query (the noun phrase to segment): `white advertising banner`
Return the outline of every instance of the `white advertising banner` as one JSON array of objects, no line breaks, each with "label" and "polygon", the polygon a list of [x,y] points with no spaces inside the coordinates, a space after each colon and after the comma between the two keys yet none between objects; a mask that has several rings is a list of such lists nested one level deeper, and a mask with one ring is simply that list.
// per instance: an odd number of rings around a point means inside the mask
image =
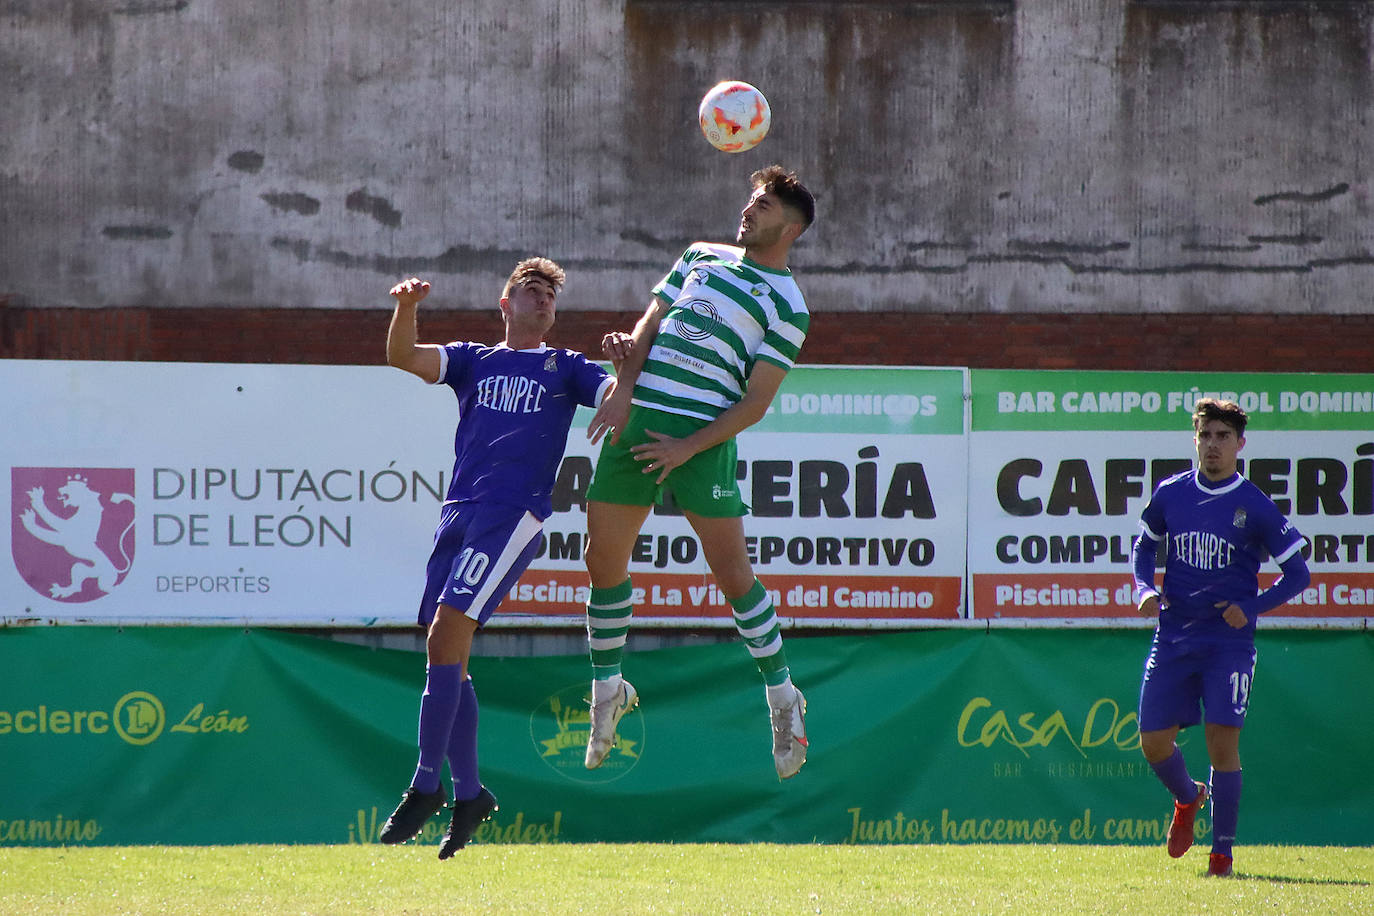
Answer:
[{"label": "white advertising banner", "polygon": [[[752,512],[745,520],[746,541],[755,573],[774,596],[779,616],[817,621],[867,621],[962,617],[964,606],[967,470],[966,369],[802,367],[790,371],[766,418],[738,437],[740,489]],[[597,452],[583,436],[587,418],[578,417],[554,495],[554,514],[545,525],[546,544],[506,607],[535,614],[582,614],[587,582],[581,552],[585,539],[585,495]],[[630,566],[639,619],[729,617],[729,606],[713,582],[692,529],[670,504],[654,508],[640,536]]]},{"label": "white advertising banner", "polygon": [[[6,393],[0,459],[9,470],[9,563],[0,564],[0,621],[224,623],[359,626],[414,623],[432,533],[451,472],[455,403],[451,394],[389,367],[79,362],[0,360],[0,383]],[[966,369],[799,368],[791,372],[768,417],[740,437],[741,484],[754,512],[746,521],[751,558],[783,617],[864,621],[962,615],[967,476]],[[584,599],[585,494],[596,454],[583,435],[590,412],[583,410],[574,423],[539,556],[503,606],[503,612],[552,619],[581,618]],[[668,507],[660,507],[643,530],[631,569],[641,600],[640,617],[673,619],[729,616],[688,525]]]},{"label": "white advertising banner", "polygon": [[[1199,396],[1236,399],[1250,416],[1240,468],[1306,536],[1312,585],[1289,604],[1270,613],[1280,616],[1365,617],[1374,603],[1374,375],[1084,372],[973,370],[970,444],[969,569],[974,617],[1134,617],[1130,552],[1142,511],[1158,482],[1195,464],[1190,412]],[[1263,586],[1277,578],[1277,566],[1271,562],[1260,572]]]},{"label": "white advertising banner", "polygon": [[222,364],[2,361],[0,379],[6,397],[3,463],[9,472],[10,558],[0,574],[1,617],[74,621],[157,621],[335,624],[411,621],[439,506],[451,474],[454,398],[445,390],[429,390],[417,379],[391,368]]}]

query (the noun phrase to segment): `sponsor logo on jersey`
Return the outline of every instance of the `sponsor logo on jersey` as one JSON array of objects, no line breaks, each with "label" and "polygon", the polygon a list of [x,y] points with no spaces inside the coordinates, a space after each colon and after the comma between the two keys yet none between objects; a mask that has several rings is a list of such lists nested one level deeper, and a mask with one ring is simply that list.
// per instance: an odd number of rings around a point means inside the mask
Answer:
[{"label": "sponsor logo on jersey", "polygon": [[476,386],[476,404],[502,413],[537,413],[541,410],[542,400],[546,392],[543,385],[528,377],[516,375],[494,375],[482,379]]},{"label": "sponsor logo on jersey", "polygon": [[714,304],[705,300],[697,299],[677,306],[677,314],[673,322],[673,330],[676,335],[688,341],[699,341],[711,338],[715,333],[715,327],[720,323],[719,314]]},{"label": "sponsor logo on jersey", "polygon": [[1200,570],[1209,571],[1223,569],[1231,564],[1233,548],[1229,542],[1216,534],[1206,531],[1188,531],[1172,536],[1172,554],[1181,562]]}]

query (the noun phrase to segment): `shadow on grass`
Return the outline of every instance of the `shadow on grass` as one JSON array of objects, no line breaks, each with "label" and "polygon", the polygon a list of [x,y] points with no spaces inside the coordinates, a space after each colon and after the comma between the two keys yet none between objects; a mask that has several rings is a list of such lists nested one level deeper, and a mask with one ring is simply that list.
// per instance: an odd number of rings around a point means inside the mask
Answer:
[{"label": "shadow on grass", "polygon": [[1312,885],[1325,886],[1340,886],[1367,887],[1372,883],[1368,880],[1309,877],[1296,877],[1276,875],[1250,874],[1236,872],[1231,876],[1231,880],[1260,881],[1278,884]]}]

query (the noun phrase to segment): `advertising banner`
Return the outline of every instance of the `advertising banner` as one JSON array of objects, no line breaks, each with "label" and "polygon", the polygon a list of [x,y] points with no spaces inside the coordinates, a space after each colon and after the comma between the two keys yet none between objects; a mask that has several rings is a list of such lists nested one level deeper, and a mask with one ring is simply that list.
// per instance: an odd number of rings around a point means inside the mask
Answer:
[{"label": "advertising banner", "polygon": [[[586,771],[588,665],[585,656],[471,660],[480,706],[480,773],[501,807],[474,837],[477,843],[654,842],[1146,844],[1161,847],[1173,803],[1141,757],[1134,704],[1149,634],[1122,630],[1019,630],[992,628],[794,639],[787,645],[792,672],[808,698],[809,761],[794,779],[777,780],[761,679],[739,644],[630,652],[625,663],[642,701],[620,724],[620,739],[601,769]],[[0,628],[0,664],[8,685],[0,702],[0,846],[276,843],[372,843],[414,771],[416,714],[424,676],[424,654],[347,645],[312,636],[235,628]],[[1374,712],[1361,699],[1374,693],[1374,635],[1359,631],[1260,631],[1258,672],[1244,736],[1245,781],[1239,844],[1367,844],[1374,819],[1374,791],[1358,763],[1374,755]],[[1203,736],[1196,727],[1181,733],[1180,744],[1194,778],[1208,778]],[[446,824],[436,816],[419,841],[436,844]],[[1197,822],[1200,843],[1210,836],[1210,811]]]},{"label": "advertising banner", "polygon": [[[457,409],[451,392],[387,367],[288,366],[27,361],[0,361],[8,428],[0,443],[0,466],[8,476],[10,524],[1,526],[10,560],[0,564],[0,619],[112,622],[280,623],[359,626],[414,623],[433,532],[451,472]],[[851,620],[960,616],[963,605],[966,476],[965,369],[801,368],[791,371],[767,418],[739,437],[741,487],[754,513],[745,521],[751,558],[783,616]],[[505,613],[579,619],[586,601],[585,496],[597,453],[584,437],[590,411],[583,409],[574,421],[540,555],[502,608]],[[730,617],[725,599],[714,586],[693,533],[671,504],[658,508],[645,527],[631,564],[644,618]]]},{"label": "advertising banner", "polygon": [[[1199,396],[1237,400],[1250,416],[1240,468],[1308,539],[1312,586],[1273,616],[1366,617],[1374,603],[1374,375],[1082,372],[972,371],[968,560],[973,617],[1132,617],[1130,549],[1143,510],[1158,482],[1195,464],[1191,412]],[[1262,585],[1277,577],[1276,564],[1262,568]]]},{"label": "advertising banner", "polygon": [[0,440],[0,471],[5,477],[9,523],[0,526],[9,560],[0,564],[0,617],[67,621],[291,622],[358,625],[387,620],[413,623],[417,590],[452,465],[453,397],[387,367],[289,366],[28,361],[0,361],[7,430]]},{"label": "advertising banner", "polygon": [[[755,573],[771,592],[780,617],[837,620],[962,617],[967,483],[966,369],[799,367],[793,368],[765,418],[738,437],[740,490],[751,510],[745,521],[746,542]],[[582,617],[588,590],[581,549],[585,541],[585,493],[598,451],[579,432],[586,422],[576,423],[554,497],[554,514],[545,525],[546,545],[504,607],[506,611]],[[654,509],[642,531],[630,567],[639,618],[729,618],[729,607],[710,575],[697,538],[670,500]]]},{"label": "advertising banner", "polygon": [[[739,482],[752,514],[744,522],[751,562],[786,620],[865,626],[965,617],[1131,617],[1129,547],[1153,486],[1193,462],[1190,409],[1201,394],[1234,395],[1252,414],[1242,468],[1308,538],[1312,585],[1276,615],[1362,618],[1374,601],[1374,376],[1010,371],[902,368],[797,367],[788,376],[767,417],[739,437]],[[8,562],[0,562],[0,620],[332,626],[406,625],[413,622],[433,532],[452,469],[453,395],[388,367],[117,363],[0,360],[9,428],[0,441],[0,472],[9,471]],[[503,606],[498,622],[567,624],[583,615],[586,493],[598,451],[584,437],[590,410],[575,418],[537,557]],[[709,574],[698,541],[670,497],[649,515],[630,563],[640,621],[729,625],[728,605]]]}]

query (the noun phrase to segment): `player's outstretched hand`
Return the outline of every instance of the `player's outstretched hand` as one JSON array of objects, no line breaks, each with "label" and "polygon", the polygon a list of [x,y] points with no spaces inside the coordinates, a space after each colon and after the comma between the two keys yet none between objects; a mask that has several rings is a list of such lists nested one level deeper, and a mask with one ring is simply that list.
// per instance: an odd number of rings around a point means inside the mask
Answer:
[{"label": "player's outstretched hand", "polygon": [[1219,601],[1214,606],[1222,610],[1222,616],[1226,623],[1232,627],[1238,629],[1244,628],[1248,623],[1248,617],[1238,605],[1228,601]]},{"label": "player's outstretched hand", "polygon": [[633,346],[633,336],[624,332],[617,331],[604,334],[602,342],[603,354],[613,365],[618,373],[621,364],[630,352]]},{"label": "player's outstretched hand", "polygon": [[630,391],[622,391],[618,383],[597,409],[587,428],[587,437],[592,444],[596,444],[602,436],[609,433],[611,443],[618,442],[620,433],[628,420],[630,405]]},{"label": "player's outstretched hand", "polygon": [[430,289],[430,284],[415,277],[411,277],[398,283],[392,287],[389,294],[397,299],[399,305],[414,305],[426,297]]}]

